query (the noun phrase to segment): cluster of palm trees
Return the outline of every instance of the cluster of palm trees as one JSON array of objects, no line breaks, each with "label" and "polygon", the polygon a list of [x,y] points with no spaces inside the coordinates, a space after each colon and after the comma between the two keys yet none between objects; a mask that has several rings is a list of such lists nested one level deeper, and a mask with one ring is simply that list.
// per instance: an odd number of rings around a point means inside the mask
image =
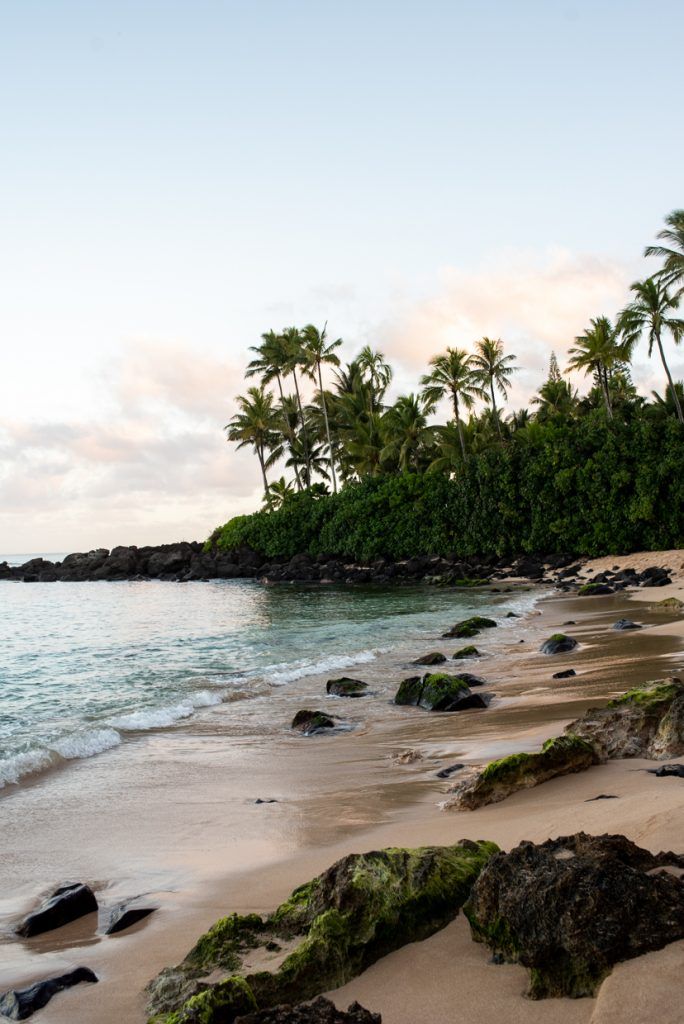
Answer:
[{"label": "cluster of palm trees", "polygon": [[[602,404],[608,421],[627,406],[657,415],[672,414],[683,424],[684,388],[673,380],[663,345],[668,335],[677,345],[684,336],[684,320],[676,316],[684,291],[684,210],[676,210],[666,218],[666,227],[657,235],[662,244],[647,247],[645,255],[663,261],[657,273],[631,286],[631,300],[613,322],[605,315],[592,319],[586,331],[574,340],[567,369],[593,375],[593,387],[583,399],[562,373],[553,354],[547,378],[533,399],[534,411],[523,409],[504,417],[497,397],[506,401],[516,364],[514,355],[505,353],[502,340],[484,337],[475,342],[472,352],[453,347],[432,358],[417,393],[402,394],[391,405],[385,402],[393,371],[382,353],[365,346],[353,361],[343,366],[337,353],[343,341],[327,337],[327,324],[320,330],[312,324],[264,333],[245,374],[260,381],[237,398],[238,411],[225,428],[229,440],[253,449],[260,463],[266,506],[277,507],[292,493],[307,490],[323,493],[349,480],[402,471],[457,473],[469,454],[525,436],[534,426],[560,419],[573,420]],[[636,343],[645,336],[650,357],[656,348],[668,381],[665,398],[655,393],[651,404],[637,394],[630,377],[630,363]],[[448,400],[453,418],[444,424],[428,422],[442,399]],[[282,462],[292,477],[269,480],[269,471]],[[302,383],[306,378],[314,387],[313,399],[306,403],[302,398]],[[478,414],[472,412],[479,401],[483,406]]]}]

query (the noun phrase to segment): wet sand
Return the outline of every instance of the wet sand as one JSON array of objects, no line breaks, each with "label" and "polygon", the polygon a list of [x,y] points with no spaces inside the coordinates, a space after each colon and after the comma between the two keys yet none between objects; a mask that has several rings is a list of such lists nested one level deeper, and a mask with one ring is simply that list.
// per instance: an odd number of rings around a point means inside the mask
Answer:
[{"label": "wet sand", "polygon": [[[126,758],[117,749],[38,779],[0,798],[2,885],[0,923],[5,929],[46,890],[68,878],[95,884],[102,904],[146,892],[161,909],[130,931],[103,940],[90,918],[31,942],[0,937],[0,991],[83,964],[94,969],[101,981],[60,994],[37,1019],[61,1024],[142,1022],[145,1018],[142,988],[159,969],[182,958],[199,933],[228,911],[269,911],[295,887],[346,853],[385,846],[451,843],[462,837],[493,839],[504,847],[576,831],[617,831],[652,849],[684,849],[684,782],[647,775],[641,761],[616,762],[516,795],[506,802],[469,813],[443,812],[437,807],[449,783],[435,778],[438,769],[456,761],[479,762],[519,749],[533,749],[589,706],[635,684],[680,670],[684,662],[684,619],[648,607],[668,595],[671,587],[636,592],[639,604],[623,595],[604,598],[549,597],[529,616],[478,636],[475,642],[489,656],[466,664],[467,670],[484,675],[497,699],[488,710],[437,716],[389,703],[401,678],[416,671],[408,662],[423,650],[397,650],[358,670],[376,691],[373,697],[349,701],[321,698],[326,677],[309,677],[262,698],[213,709],[192,723],[127,742]],[[493,967],[485,950],[471,942],[462,919],[438,935],[391,955],[333,996],[340,1007],[355,998],[383,1014],[385,1024],[452,1021],[493,1022],[674,1022],[670,1008],[684,993],[673,966],[682,943],[617,968],[595,1000],[531,1002],[523,998],[525,971],[515,966]],[[291,735],[285,726],[297,708],[311,705],[334,711],[353,730],[307,739]],[[569,618],[577,623],[564,628],[582,642],[579,650],[549,659],[537,653],[540,642]],[[636,633],[611,632],[611,623],[626,613],[649,627]],[[409,748],[421,752],[421,760],[397,766],[390,755]],[[427,648],[452,653],[460,642],[438,640],[441,622]],[[571,665],[579,674],[568,680],[551,680],[552,673]],[[601,792],[615,793],[617,800],[584,803]],[[677,564],[650,554],[648,564],[682,565],[681,552]],[[278,803],[254,805],[257,797],[277,799]]]}]

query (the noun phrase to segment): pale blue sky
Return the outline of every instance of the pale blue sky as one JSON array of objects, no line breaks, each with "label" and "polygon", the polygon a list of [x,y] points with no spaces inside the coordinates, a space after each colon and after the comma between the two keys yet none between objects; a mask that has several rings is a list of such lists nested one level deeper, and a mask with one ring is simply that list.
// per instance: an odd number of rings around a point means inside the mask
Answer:
[{"label": "pale blue sky", "polygon": [[681,112],[684,5],[666,0],[605,0],[601,2],[359,2],[151,0],[0,0],[0,223],[0,335],[4,352],[0,380],[0,550],[74,547],[201,536],[232,511],[253,506],[258,480],[249,460],[236,459],[220,437],[247,348],[267,328],[327,318],[353,349],[370,340],[401,361],[405,386],[415,383],[419,364],[459,331],[498,332],[529,357],[530,375],[520,378],[520,402],[527,401],[551,345],[562,348],[604,302],[619,303],[626,282],[650,269],[639,257],[670,209],[683,205]]}]

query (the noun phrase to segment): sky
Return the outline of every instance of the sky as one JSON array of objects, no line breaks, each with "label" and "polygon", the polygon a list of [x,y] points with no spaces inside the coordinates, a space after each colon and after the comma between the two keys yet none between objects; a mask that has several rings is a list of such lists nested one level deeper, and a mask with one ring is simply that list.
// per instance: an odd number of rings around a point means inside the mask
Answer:
[{"label": "sky", "polygon": [[[250,347],[265,330],[326,321],[349,359],[365,344],[380,348],[396,367],[395,391],[414,389],[429,358],[449,344],[470,348],[483,333],[501,338],[520,364],[509,407],[525,406],[543,379],[552,349],[561,359],[592,316],[616,313],[627,299],[629,283],[656,268],[641,255],[670,211],[683,206],[684,135],[681,131],[683,5],[675,0],[346,0],[88,0],[0,0],[0,552],[47,552],[202,539],[220,522],[260,505],[260,475],[256,459],[226,443],[223,428],[233,413]],[[634,377],[643,393],[661,387],[662,371],[639,350]],[[684,351],[671,353],[674,376],[684,378]]]}]

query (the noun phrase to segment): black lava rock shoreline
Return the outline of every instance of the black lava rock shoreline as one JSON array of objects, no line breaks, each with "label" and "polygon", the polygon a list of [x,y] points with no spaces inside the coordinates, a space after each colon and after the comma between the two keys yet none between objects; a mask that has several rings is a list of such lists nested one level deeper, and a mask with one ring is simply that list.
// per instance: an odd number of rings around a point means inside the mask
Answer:
[{"label": "black lava rock shoreline", "polygon": [[492,556],[457,558],[419,556],[396,562],[383,559],[364,564],[338,557],[299,554],[289,559],[266,559],[248,547],[230,551],[205,551],[201,542],[181,542],[156,546],[123,546],[67,555],[61,563],[35,558],[18,567],[0,562],[0,579],[28,582],[127,580],[201,581],[216,579],[252,578],[266,583],[293,582],[361,584],[366,583],[428,583],[440,586],[467,586],[490,585],[511,578],[551,584],[564,591],[577,591],[583,595],[612,593],[633,586],[661,586],[672,581],[667,568],[653,566],[640,573],[632,569],[595,574],[589,580],[579,578],[584,560],[568,555],[526,555],[516,559]]}]

